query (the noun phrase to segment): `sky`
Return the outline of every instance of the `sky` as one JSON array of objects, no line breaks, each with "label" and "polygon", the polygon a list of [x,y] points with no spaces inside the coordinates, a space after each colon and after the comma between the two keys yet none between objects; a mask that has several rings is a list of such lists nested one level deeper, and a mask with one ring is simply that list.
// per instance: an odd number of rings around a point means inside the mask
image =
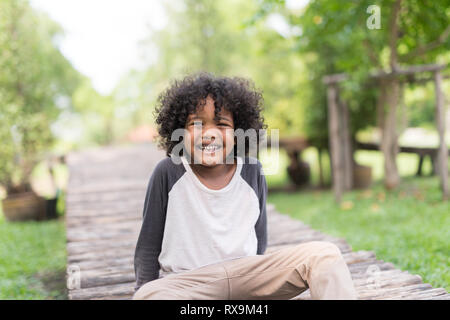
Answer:
[{"label": "sky", "polygon": [[101,93],[107,95],[114,89],[122,75],[132,68],[138,68],[143,64],[140,58],[138,42],[149,34],[149,26],[154,29],[164,28],[167,23],[161,0],[30,0],[31,5],[35,8],[45,12],[62,26],[65,31],[65,35],[60,47],[62,52],[71,62],[75,68],[90,78],[95,89]]},{"label": "sky", "polygon": [[[140,56],[139,41],[149,35],[150,29],[157,30],[166,27],[167,19],[163,7],[163,1],[169,0],[29,0],[32,6],[47,13],[50,17],[61,25],[65,31],[65,35],[60,45],[62,53],[69,59],[76,69],[90,78],[95,89],[102,94],[108,95],[118,83],[122,75],[132,68],[140,68],[144,63]],[[280,15],[273,15],[268,21],[268,25],[283,35],[289,34],[289,27]],[[301,8],[307,4],[308,0],[286,0],[287,6],[293,10]]]}]

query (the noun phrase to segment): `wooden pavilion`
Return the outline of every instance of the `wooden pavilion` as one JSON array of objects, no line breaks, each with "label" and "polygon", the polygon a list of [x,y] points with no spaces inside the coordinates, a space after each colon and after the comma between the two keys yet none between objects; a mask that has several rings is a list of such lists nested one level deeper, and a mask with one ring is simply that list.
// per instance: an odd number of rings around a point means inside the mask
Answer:
[{"label": "wooden pavilion", "polygon": [[[339,83],[348,79],[348,74],[336,74],[328,75],[323,78],[323,83],[327,85],[328,113],[329,137],[332,174],[332,183],[336,201],[340,202],[342,198],[342,194],[353,187],[353,172],[355,164],[353,158],[353,148],[349,128],[350,120],[348,106],[339,96]],[[436,102],[436,125],[439,136],[439,144],[435,169],[440,178],[443,199],[447,200],[449,196],[448,183],[448,149],[445,140],[445,115],[444,96],[442,88],[442,70],[447,66],[440,64],[430,64],[428,65],[418,65],[405,68],[397,68],[390,72],[380,71],[372,73],[370,77],[375,80],[388,79],[394,77],[401,77],[401,81],[410,83],[414,82],[419,83],[434,81]],[[432,77],[420,78],[416,78],[416,74],[422,74],[425,73],[431,73]]]}]

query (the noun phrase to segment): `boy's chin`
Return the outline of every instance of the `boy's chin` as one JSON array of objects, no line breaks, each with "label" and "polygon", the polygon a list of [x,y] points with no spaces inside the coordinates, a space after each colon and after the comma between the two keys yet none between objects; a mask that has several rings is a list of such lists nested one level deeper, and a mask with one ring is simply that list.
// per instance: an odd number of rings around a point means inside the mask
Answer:
[{"label": "boy's chin", "polygon": [[200,165],[212,167],[218,165],[224,164],[228,164],[228,163],[232,164],[235,162],[229,162],[233,160],[228,159],[228,161],[222,154],[220,155],[201,155],[192,163],[195,164],[200,164]]},{"label": "boy's chin", "polygon": [[226,161],[222,158],[217,156],[205,155],[200,158],[202,159],[198,159],[197,163],[202,165],[205,166],[210,166],[210,167],[222,164],[226,163],[224,162]]}]

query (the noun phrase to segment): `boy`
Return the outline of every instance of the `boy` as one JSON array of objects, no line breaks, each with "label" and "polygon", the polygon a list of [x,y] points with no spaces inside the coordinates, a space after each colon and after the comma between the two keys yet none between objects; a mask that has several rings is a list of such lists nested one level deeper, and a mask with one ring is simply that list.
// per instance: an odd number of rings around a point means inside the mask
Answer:
[{"label": "boy", "polygon": [[[357,299],[350,273],[337,246],[329,242],[317,241],[304,243],[264,255],[267,243],[266,210],[267,186],[261,164],[256,158],[248,156],[249,148],[248,144],[241,146],[236,143],[236,129],[257,131],[266,127],[262,114],[262,97],[249,81],[238,78],[216,77],[202,72],[176,82],[160,96],[156,112],[160,144],[166,151],[168,157],[158,163],[151,176],[145,200],[142,227],[137,244],[135,255],[136,291],[132,299],[291,299],[310,287],[312,299]],[[173,132],[183,129],[183,140],[181,144],[173,139]],[[164,273],[172,273],[159,279],[159,269]]]}]

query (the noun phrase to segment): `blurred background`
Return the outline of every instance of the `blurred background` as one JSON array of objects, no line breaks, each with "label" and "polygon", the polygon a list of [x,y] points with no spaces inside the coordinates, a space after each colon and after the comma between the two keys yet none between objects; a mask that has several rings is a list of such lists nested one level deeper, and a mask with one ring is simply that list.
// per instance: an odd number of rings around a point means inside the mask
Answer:
[{"label": "blurred background", "polygon": [[[432,73],[418,72],[384,82],[374,80],[373,73],[420,65],[440,65],[441,87],[447,148],[450,143],[450,69],[450,1],[388,0],[371,1],[311,0],[172,0],[92,0],[0,0],[0,195],[4,202],[0,214],[0,299],[65,299],[65,258],[64,196],[69,175],[64,159],[68,152],[101,146],[152,142],[157,133],[152,114],[158,94],[175,79],[200,70],[222,75],[248,77],[263,91],[265,106],[264,116],[269,130],[278,128],[281,141],[279,154],[264,149],[258,154],[264,167],[279,160],[276,173],[268,175],[269,199],[279,210],[330,234],[345,237],[355,249],[374,250],[380,257],[423,276],[425,281],[450,290],[450,239],[449,202],[442,199],[442,190],[436,168],[436,153],[440,142],[436,118],[436,86]],[[339,97],[347,105],[350,122],[347,126],[354,149],[352,162],[362,168],[359,188],[351,188],[337,204],[333,195],[329,145],[327,87],[322,80],[326,75],[346,73],[347,79],[339,83]],[[29,217],[16,206],[24,201],[46,208],[44,213],[36,212],[39,222],[18,222],[4,213],[6,206],[25,220]],[[379,151],[387,137],[397,145],[394,155]],[[386,175],[387,156],[397,166]],[[396,175],[394,182],[386,180]]]}]

